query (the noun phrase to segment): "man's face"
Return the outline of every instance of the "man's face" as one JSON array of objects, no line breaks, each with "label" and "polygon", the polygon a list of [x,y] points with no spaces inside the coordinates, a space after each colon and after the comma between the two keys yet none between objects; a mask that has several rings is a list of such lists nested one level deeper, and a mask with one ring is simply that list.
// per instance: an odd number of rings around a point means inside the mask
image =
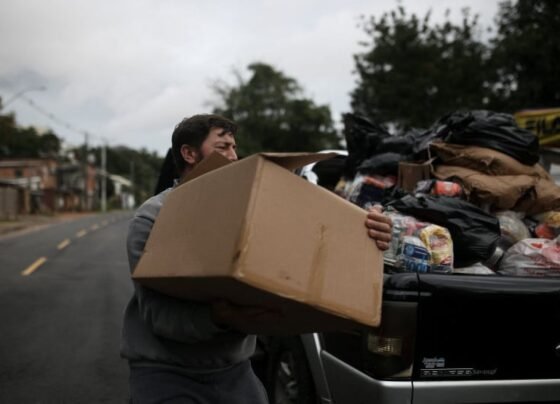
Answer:
[{"label": "man's face", "polygon": [[181,148],[181,154],[184,160],[187,164],[187,168],[195,165],[214,152],[218,152],[231,161],[237,161],[236,144],[233,134],[222,128],[211,128],[208,135],[199,148],[195,148],[185,144]]},{"label": "man's face", "polygon": [[207,137],[200,147],[201,160],[214,152],[218,152],[231,161],[237,161],[236,147],[236,143],[233,135],[222,128],[211,128]]}]

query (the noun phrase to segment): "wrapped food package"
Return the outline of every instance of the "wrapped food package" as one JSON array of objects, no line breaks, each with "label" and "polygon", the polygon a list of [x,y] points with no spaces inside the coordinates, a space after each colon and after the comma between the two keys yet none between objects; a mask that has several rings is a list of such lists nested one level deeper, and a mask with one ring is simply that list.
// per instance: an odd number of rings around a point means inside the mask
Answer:
[{"label": "wrapped food package", "polygon": [[386,260],[394,265],[397,270],[420,272],[451,272],[453,267],[453,243],[449,231],[443,227],[428,223],[419,221],[413,217],[404,215],[393,211],[386,212],[393,222],[393,238],[389,248],[384,255]]}]

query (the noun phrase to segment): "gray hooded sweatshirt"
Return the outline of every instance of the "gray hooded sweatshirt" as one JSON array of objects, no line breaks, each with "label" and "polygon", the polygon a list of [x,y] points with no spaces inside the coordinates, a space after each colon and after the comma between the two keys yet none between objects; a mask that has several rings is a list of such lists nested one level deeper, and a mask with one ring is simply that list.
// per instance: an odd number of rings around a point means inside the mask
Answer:
[{"label": "gray hooded sweatshirt", "polygon": [[[144,287],[134,282],[135,292],[125,310],[121,351],[121,356],[128,359],[132,366],[154,365],[175,366],[190,370],[203,372],[226,368],[246,360],[253,354],[255,347],[255,337],[219,327],[212,321],[210,308],[207,304],[173,298]],[[173,189],[171,188],[147,200],[136,212],[130,224],[127,240],[127,249],[131,273],[139,260],[155,220],[166,196]]]}]

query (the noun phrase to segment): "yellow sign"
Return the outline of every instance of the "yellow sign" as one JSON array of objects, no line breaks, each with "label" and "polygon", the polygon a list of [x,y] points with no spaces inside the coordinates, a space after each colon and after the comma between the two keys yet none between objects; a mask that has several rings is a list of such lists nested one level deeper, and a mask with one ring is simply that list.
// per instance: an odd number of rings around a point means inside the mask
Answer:
[{"label": "yellow sign", "polygon": [[539,140],[540,145],[547,146],[560,145],[560,108],[554,108],[552,109],[544,109],[526,110],[520,111],[514,114],[514,118],[519,126],[536,134]]}]

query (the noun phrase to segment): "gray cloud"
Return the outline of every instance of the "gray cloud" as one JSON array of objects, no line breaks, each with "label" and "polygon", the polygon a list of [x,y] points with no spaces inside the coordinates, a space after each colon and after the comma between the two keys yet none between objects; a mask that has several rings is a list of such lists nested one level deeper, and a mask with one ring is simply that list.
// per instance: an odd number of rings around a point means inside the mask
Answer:
[{"label": "gray cloud", "polygon": [[[136,0],[107,1],[35,0],[8,0],[0,5],[0,36],[4,39],[0,52],[0,96],[7,98],[19,90],[39,85],[47,86],[47,91],[26,93],[37,103],[66,121],[95,135],[94,143],[106,137],[113,144],[126,144],[132,147],[145,147],[163,154],[168,147],[170,134],[174,126],[182,117],[207,110],[209,101],[215,99],[209,84],[218,78],[233,83],[232,68],[243,70],[250,62],[261,61],[272,64],[298,80],[316,102],[330,105],[335,118],[349,109],[349,93],[354,85],[352,55],[359,51],[358,41],[366,38],[357,25],[359,15],[377,15],[395,8],[396,2],[356,0],[338,1],[332,0],[288,1],[272,0],[228,2],[224,1]],[[402,1],[407,11],[424,15],[431,7],[434,21],[443,18],[445,8],[451,9],[453,19],[459,20],[461,7],[467,6],[480,15],[482,24],[489,25],[496,12],[498,0],[446,1],[430,0],[414,1]],[[56,124],[29,106],[23,98],[11,103],[7,109],[15,111],[21,124],[51,127],[70,143],[78,144],[84,136]]]}]

